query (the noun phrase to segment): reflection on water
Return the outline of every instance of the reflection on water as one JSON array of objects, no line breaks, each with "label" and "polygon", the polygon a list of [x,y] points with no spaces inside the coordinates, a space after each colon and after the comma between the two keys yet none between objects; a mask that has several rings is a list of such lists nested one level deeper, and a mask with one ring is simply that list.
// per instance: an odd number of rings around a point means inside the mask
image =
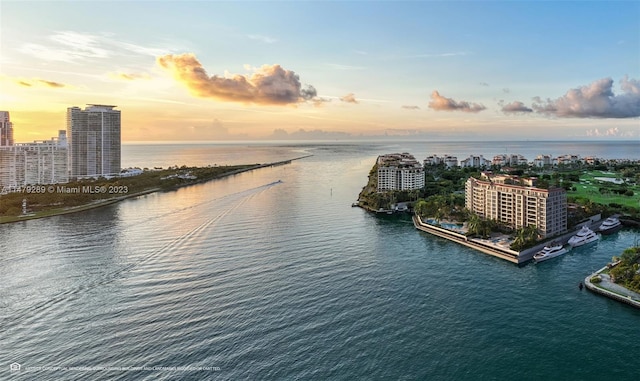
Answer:
[{"label": "reflection on water", "polygon": [[[597,245],[577,249],[539,266],[517,266],[415,230],[409,219],[377,217],[351,205],[364,184],[377,155],[403,147],[371,145],[303,146],[314,156],[282,166],[262,169],[169,192],[156,193],[81,213],[0,226],[0,326],[0,364],[5,370],[13,360],[25,366],[170,366],[219,367],[220,371],[194,373],[122,371],[34,372],[21,374],[24,379],[52,380],[69,379],[111,380],[116,379],[390,379],[413,378],[446,379],[514,379],[526,374],[539,379],[586,379],[593,376],[623,379],[634,372],[632,357],[639,338],[636,325],[640,312],[577,288],[578,281],[633,243],[638,234],[627,229],[603,238]],[[298,156],[300,147],[284,148],[277,160]],[[258,160],[262,153],[244,158]]]}]

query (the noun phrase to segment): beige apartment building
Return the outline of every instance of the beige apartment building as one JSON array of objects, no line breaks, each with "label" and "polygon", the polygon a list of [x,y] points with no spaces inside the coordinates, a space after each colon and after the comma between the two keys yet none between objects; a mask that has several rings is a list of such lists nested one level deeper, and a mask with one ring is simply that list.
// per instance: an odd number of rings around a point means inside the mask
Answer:
[{"label": "beige apartment building", "polygon": [[425,183],[425,178],[423,166],[416,160],[414,156],[408,153],[395,153],[393,154],[382,155],[378,157],[377,162],[378,167],[377,170],[378,179],[377,192],[420,189],[424,187]]},{"label": "beige apartment building", "polygon": [[465,203],[467,209],[483,218],[502,222],[516,229],[531,225],[537,227],[543,239],[544,238],[567,232],[567,210],[566,191],[561,188],[544,189],[535,187],[535,180],[524,181],[510,176],[491,176],[483,173],[481,179],[469,178],[465,185]]}]

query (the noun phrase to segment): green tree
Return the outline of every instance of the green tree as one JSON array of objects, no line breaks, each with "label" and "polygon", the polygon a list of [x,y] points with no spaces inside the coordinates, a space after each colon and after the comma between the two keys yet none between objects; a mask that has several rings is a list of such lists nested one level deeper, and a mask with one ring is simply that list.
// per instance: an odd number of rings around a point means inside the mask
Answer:
[{"label": "green tree", "polygon": [[620,263],[610,271],[610,274],[615,281],[636,292],[640,292],[640,275],[638,272],[640,269],[640,265],[638,262],[640,259],[640,247],[636,246],[625,250],[620,257]]},{"label": "green tree", "polygon": [[537,240],[539,236],[539,231],[537,227],[533,225],[527,225],[524,229],[523,228],[524,232],[525,241],[531,242],[532,241],[537,241]]},{"label": "green tree", "polygon": [[524,228],[518,228],[515,232],[515,238],[511,246],[512,249],[516,250],[520,250],[525,247],[526,239],[526,233]]},{"label": "green tree", "polygon": [[479,234],[481,219],[478,215],[471,213],[467,222],[468,232],[469,235],[474,235]]},{"label": "green tree", "polygon": [[427,212],[428,204],[425,200],[419,200],[414,206],[414,213],[419,216],[421,217],[425,217],[427,216]]}]

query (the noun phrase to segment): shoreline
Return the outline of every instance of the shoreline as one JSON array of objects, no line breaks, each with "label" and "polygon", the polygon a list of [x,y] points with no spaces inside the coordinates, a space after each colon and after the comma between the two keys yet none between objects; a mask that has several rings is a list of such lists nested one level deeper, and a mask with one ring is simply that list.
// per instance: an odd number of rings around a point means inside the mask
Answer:
[{"label": "shoreline", "polygon": [[469,239],[466,235],[432,225],[424,223],[417,215],[412,216],[412,220],[416,229],[438,236],[490,255],[513,263],[519,265],[520,265],[532,259],[533,253],[523,252],[518,252],[508,249],[499,247],[498,245],[489,245],[488,243],[484,243],[475,238]]},{"label": "shoreline", "polygon": [[[539,242],[535,245],[519,252],[511,250],[498,242],[479,238],[470,238],[463,234],[458,233],[452,230],[439,227],[423,222],[419,217],[414,215],[412,219],[416,229],[444,238],[498,258],[507,260],[518,265],[522,265],[532,260],[535,253],[539,251],[551,241],[557,241],[565,245],[568,241],[579,229],[573,229],[547,240]],[[596,228],[605,220],[602,219],[587,225],[592,229]]]},{"label": "shoreline", "polygon": [[[107,206],[124,200],[138,197],[162,191],[172,191],[184,187],[200,184],[230,176],[263,168],[289,164],[293,161],[303,159],[314,155],[303,156],[271,163],[259,164],[246,168],[226,172],[213,178],[202,180],[198,180],[185,184],[181,184],[168,189],[164,189],[157,187],[134,193],[101,200],[96,200],[87,204],[71,207],[56,209],[51,209],[43,211],[37,214],[6,217],[0,217],[0,225],[50,217],[81,212]],[[7,218],[7,221],[3,221],[3,218]]]},{"label": "shoreline", "polygon": [[[603,271],[607,270],[608,266],[606,266],[584,278],[584,286],[590,291],[614,300],[627,304],[636,308],[640,308],[640,294],[612,282],[608,274],[602,274]],[[596,284],[592,283],[591,279],[596,276],[600,277],[601,282]]]}]

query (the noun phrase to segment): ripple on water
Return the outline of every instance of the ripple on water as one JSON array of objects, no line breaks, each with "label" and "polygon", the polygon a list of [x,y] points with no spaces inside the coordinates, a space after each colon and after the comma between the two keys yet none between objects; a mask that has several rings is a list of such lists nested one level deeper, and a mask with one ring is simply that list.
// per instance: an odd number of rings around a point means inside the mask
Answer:
[{"label": "ripple on water", "polygon": [[[296,162],[172,192],[159,193],[85,213],[1,227],[0,310],[0,358],[30,366],[210,366],[222,368],[212,376],[224,379],[521,379],[630,379],[634,374],[633,357],[640,334],[636,328],[640,311],[576,288],[579,281],[633,243],[637,234],[626,230],[604,238],[594,246],[572,250],[569,254],[537,265],[516,266],[415,230],[408,219],[377,217],[351,206],[378,152],[374,145],[361,148],[332,146],[319,151],[313,160]],[[142,373],[97,371],[68,374],[71,379],[208,379],[212,373]],[[55,380],[62,376],[58,373],[34,373],[36,379]],[[284,183],[266,186],[279,178]]]}]

